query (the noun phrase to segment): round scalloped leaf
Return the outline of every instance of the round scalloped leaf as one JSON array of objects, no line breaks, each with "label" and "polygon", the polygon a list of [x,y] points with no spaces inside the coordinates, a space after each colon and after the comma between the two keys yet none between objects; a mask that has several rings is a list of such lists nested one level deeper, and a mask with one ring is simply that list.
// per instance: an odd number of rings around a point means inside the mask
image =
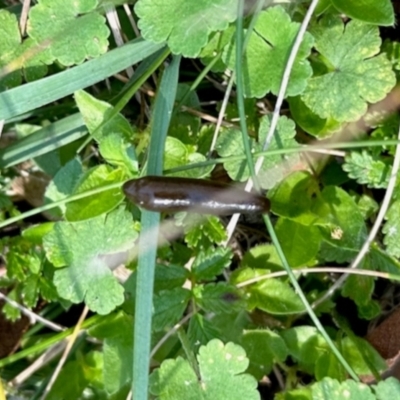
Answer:
[{"label": "round scalloped leaf", "polygon": [[394,10],[390,0],[364,0],[360,1],[338,0],[331,0],[335,8],[342,13],[343,13],[352,18],[360,20],[364,22],[384,26],[393,26],[395,22],[394,17]]},{"label": "round scalloped leaf", "polygon": [[142,36],[147,40],[157,43],[167,41],[168,45],[173,53],[177,54],[181,54],[187,57],[194,57],[198,56],[202,48],[207,44],[209,34],[214,31],[224,31],[228,26],[228,24],[236,19],[237,5],[237,0],[199,0],[195,1],[179,0],[170,0],[167,2],[158,2],[156,5],[153,0],[139,0],[135,6],[135,11],[140,19],[138,25],[141,31]]},{"label": "round scalloped leaf", "polygon": [[[16,49],[19,49],[20,43],[20,35],[18,27],[18,23],[15,15],[10,13],[6,10],[0,10],[0,33],[2,40],[0,40],[0,68],[10,63],[17,58]],[[16,86],[21,83],[20,71],[9,71],[9,66],[6,71],[1,71],[0,89],[4,89]]]},{"label": "round scalloped leaf", "polygon": [[243,348],[231,342],[225,344],[218,339],[213,339],[205,346],[199,347],[198,362],[200,374],[200,379],[196,375],[188,361],[180,357],[165,360],[150,376],[150,392],[164,400],[210,399],[251,400],[259,400],[260,396],[257,390],[257,380],[249,374],[244,373],[249,365],[249,361]]},{"label": "round scalloped leaf", "polygon": [[342,124],[332,119],[323,119],[314,113],[305,105],[300,96],[296,96],[288,99],[290,108],[291,116],[304,131],[310,134],[319,139],[323,139],[331,136],[336,132],[340,131]]},{"label": "round scalloped leaf", "polygon": [[65,0],[40,0],[37,6],[32,7],[29,16],[27,31],[29,35],[39,44],[47,44],[52,55],[62,64],[67,66],[82,63],[85,59],[97,57],[107,51],[109,31],[105,23],[105,18],[95,11],[97,4],[97,0],[63,1]]},{"label": "round scalloped leaf", "polygon": [[328,69],[325,73],[315,76],[309,80],[308,86],[302,96],[304,102],[315,114],[324,119],[333,119],[339,122],[346,122],[355,121],[367,111],[367,103],[375,103],[384,98],[387,93],[394,87],[396,80],[391,64],[384,54],[374,57],[380,50],[381,41],[378,28],[358,21],[351,21],[345,25],[340,18],[328,16],[320,21],[318,25],[313,27],[312,32],[316,40],[315,46]]},{"label": "round scalloped leaf", "polygon": [[[289,16],[282,7],[278,6],[261,12],[259,16],[245,51],[243,62],[243,70],[245,94],[248,97],[264,97],[266,93],[271,92],[276,95],[279,90],[284,70],[294,41],[297,35],[300,24],[296,22],[292,22]],[[306,87],[307,81],[312,76],[312,70],[306,58],[310,53],[314,38],[307,32],[304,37],[292,69],[286,93],[291,97],[302,93]],[[235,70],[235,44],[231,44],[224,50],[223,59],[231,69]]]},{"label": "round scalloped leaf", "polygon": [[17,19],[15,15],[10,13],[6,10],[0,10],[0,36],[3,40],[0,40],[0,69],[5,68],[2,71],[0,79],[0,89],[6,89],[17,86],[21,83],[21,72],[22,68],[26,80],[31,81],[40,78],[46,74],[47,70],[46,64],[52,63],[52,57],[32,40],[28,38],[21,43],[21,39]]},{"label": "round scalloped leaf", "polygon": [[323,400],[328,398],[332,400],[341,400],[345,398],[349,400],[363,399],[364,400],[375,400],[376,398],[372,393],[368,385],[358,382],[348,380],[340,383],[336,380],[326,377],[322,380],[312,385],[312,400]]},{"label": "round scalloped leaf", "polygon": [[112,274],[111,269],[126,261],[129,251],[133,246],[138,234],[133,228],[131,214],[120,208],[111,213],[84,221],[74,222],[57,222],[49,233],[44,237],[43,242],[47,257],[55,267],[64,267],[55,271],[54,282],[60,296],[73,302],[78,303],[84,300],[87,305],[91,310],[100,314],[107,314],[124,301],[123,288]]}]

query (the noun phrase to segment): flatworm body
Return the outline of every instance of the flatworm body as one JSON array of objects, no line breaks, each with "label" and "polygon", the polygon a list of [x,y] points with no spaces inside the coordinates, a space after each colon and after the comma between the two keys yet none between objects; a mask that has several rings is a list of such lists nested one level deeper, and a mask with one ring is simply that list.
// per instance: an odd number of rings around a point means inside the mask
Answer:
[{"label": "flatworm body", "polygon": [[150,211],[165,212],[171,213],[183,211],[205,214],[222,215],[228,215],[236,213],[265,213],[269,211],[270,207],[270,203],[268,199],[258,194],[250,193],[230,185],[224,183],[199,179],[172,177],[150,176],[146,176],[141,178],[128,181],[123,186],[123,190],[127,198],[140,207]]}]

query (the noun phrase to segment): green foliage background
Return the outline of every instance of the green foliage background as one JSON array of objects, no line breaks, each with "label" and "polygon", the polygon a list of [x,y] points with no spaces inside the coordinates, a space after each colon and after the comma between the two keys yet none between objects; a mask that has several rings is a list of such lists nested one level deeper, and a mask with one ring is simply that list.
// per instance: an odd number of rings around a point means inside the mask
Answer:
[{"label": "green foliage background", "polygon": [[[7,298],[44,315],[50,321],[79,303],[93,312],[83,324],[87,336],[79,339],[55,383],[48,389],[47,398],[126,398],[132,386],[135,399],[147,399],[149,394],[160,399],[261,399],[257,383],[278,369],[285,379],[285,389],[273,387],[276,399],[320,399],[325,398],[386,399],[400,394],[398,381],[390,378],[368,387],[357,378],[365,374],[377,377],[387,368],[385,362],[371,344],[352,331],[351,316],[339,308],[340,302],[353,305],[358,321],[371,321],[383,312],[376,290],[376,276],[392,281],[399,279],[399,188],[395,174],[399,124],[398,115],[370,107],[397,89],[400,44],[386,37],[382,28],[395,25],[395,13],[390,0],[341,1],[320,0],[295,55],[281,109],[273,111],[294,42],[313,2],[257,2],[240,16],[244,28],[237,33],[239,0],[159,1],[141,0],[127,6],[133,13],[133,25],[119,1],[77,0],[40,0],[29,8],[26,26],[21,30],[21,7],[0,2],[0,123],[10,143],[0,143],[0,258],[7,268],[0,281]],[[219,217],[188,214],[160,215],[142,210],[127,201],[120,188],[125,181],[148,174],[208,178],[221,168],[237,186],[248,180],[259,157],[263,156],[257,183],[271,201],[271,226],[256,227],[257,234],[248,234],[246,247],[237,239],[242,254],[225,245],[230,232]],[[324,322],[324,329],[314,327],[306,313],[305,304],[284,272],[287,262],[293,270],[329,266],[348,267],[363,248],[388,189],[392,193],[385,220],[358,269],[372,271],[377,276],[352,274],[335,294],[316,306],[315,312]],[[18,351],[0,359],[2,380],[9,383],[32,359],[66,337],[71,331],[50,335],[38,324],[25,333]],[[18,177],[38,173],[46,177],[40,201],[24,212],[12,194]],[[307,273],[299,280],[304,297],[311,303],[323,297],[333,284],[328,275]],[[15,389],[22,396],[40,397],[57,364],[53,360]],[[9,301],[1,310],[11,322],[19,319],[22,311]],[[303,156],[318,148],[341,150],[324,158]],[[111,34],[112,16],[119,18],[123,42]],[[216,131],[210,115],[221,112],[226,123]],[[129,278],[120,281],[114,270],[125,265]],[[233,86],[235,95],[244,94],[244,111],[228,89]],[[329,338],[344,358],[334,356]],[[267,137],[279,113],[272,141]],[[172,241],[168,235],[173,229],[180,232]],[[239,120],[247,126],[248,137],[238,124]],[[362,118],[369,131],[356,125]]]}]

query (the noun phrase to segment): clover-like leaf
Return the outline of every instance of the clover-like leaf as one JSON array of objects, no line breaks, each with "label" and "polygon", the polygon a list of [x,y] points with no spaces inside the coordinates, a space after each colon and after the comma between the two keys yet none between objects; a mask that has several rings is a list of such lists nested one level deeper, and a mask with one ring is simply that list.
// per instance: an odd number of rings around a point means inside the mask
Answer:
[{"label": "clover-like leaf", "polygon": [[176,400],[199,399],[209,400],[220,399],[240,400],[244,399],[253,400],[259,400],[260,396],[257,390],[257,380],[252,376],[244,373],[249,363],[243,348],[231,342],[224,345],[219,339],[213,339],[205,346],[200,347],[198,358],[200,377],[198,378],[187,360],[180,357],[174,360],[166,360],[161,365],[150,377],[150,390],[152,394],[157,395],[160,400]]},{"label": "clover-like leaf", "polygon": [[166,41],[173,53],[181,54],[187,57],[196,57],[207,43],[209,34],[214,31],[224,31],[228,26],[228,24],[236,19],[237,7],[237,0],[199,0],[195,1],[177,0],[171,0],[167,2],[160,2],[155,5],[153,0],[139,0],[135,6],[135,11],[140,19],[138,25],[141,31],[142,36],[147,40],[159,43]]},{"label": "clover-like leaf", "polygon": [[78,303],[84,300],[90,309],[101,314],[106,314],[122,303],[124,299],[122,286],[117,282],[110,269],[127,260],[129,251],[138,235],[133,227],[131,214],[122,209],[118,209],[108,215],[104,214],[96,218],[77,222],[57,222],[52,229],[44,238],[44,246],[47,257],[56,267],[66,267],[55,271],[54,282],[60,296],[74,303]]},{"label": "clover-like leaf", "polygon": [[29,36],[35,40],[38,44],[47,46],[52,56],[62,64],[67,66],[82,63],[85,59],[97,57],[106,52],[108,45],[107,39],[109,35],[109,31],[106,25],[105,18],[95,11],[98,4],[98,0],[82,0],[74,1],[70,0],[66,1],[62,0],[40,0],[37,5],[31,8],[29,15],[27,30]]},{"label": "clover-like leaf", "polygon": [[374,103],[382,99],[393,87],[396,81],[391,64],[384,54],[379,55],[381,41],[377,27],[357,21],[350,21],[345,26],[340,18],[329,15],[321,19],[319,23],[313,27],[312,32],[316,40],[315,47],[320,54],[321,61],[325,64],[326,71],[310,79],[307,87],[302,96],[304,103],[314,112],[322,118],[331,118],[337,121],[354,121],[366,112],[368,103]]},{"label": "clover-like leaf", "polygon": [[[249,97],[255,97],[260,98],[269,92],[277,95],[281,83],[284,70],[294,41],[298,32],[300,24],[296,22],[292,22],[289,16],[281,6],[275,6],[260,13],[244,54],[243,67],[245,95]],[[313,44],[313,39],[311,34],[307,32],[303,39],[291,72],[286,94],[290,96],[296,96],[303,92],[312,73],[311,67],[305,58],[309,55]],[[235,69],[235,46],[231,44],[225,50],[223,58],[230,68]]]}]

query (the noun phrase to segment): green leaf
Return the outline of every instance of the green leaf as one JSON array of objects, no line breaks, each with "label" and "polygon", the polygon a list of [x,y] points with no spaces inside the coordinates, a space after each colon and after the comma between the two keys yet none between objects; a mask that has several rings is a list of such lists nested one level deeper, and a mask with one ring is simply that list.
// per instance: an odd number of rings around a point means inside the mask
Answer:
[{"label": "green leaf", "polygon": [[197,304],[207,312],[224,313],[230,313],[239,310],[243,304],[239,292],[235,286],[222,282],[216,284],[198,285],[193,288],[193,293]]},{"label": "green leaf", "polygon": [[336,380],[329,378],[324,378],[323,380],[316,383],[312,385],[312,400],[325,400],[329,398],[331,400],[342,400],[344,397],[349,400],[357,400],[361,399],[366,400],[375,400],[375,396],[372,394],[371,390],[368,385],[358,382],[348,380],[340,383]]},{"label": "green leaf", "polygon": [[[166,139],[165,147],[164,164],[163,169],[167,170],[191,164],[200,163],[206,161],[206,157],[203,155],[195,151],[195,147],[190,145],[186,145],[176,138],[168,136]],[[207,176],[215,168],[211,165],[203,167],[192,168],[174,173],[169,173],[169,175],[174,176],[197,178],[201,178]]]},{"label": "green leaf", "polygon": [[377,372],[381,373],[387,369],[387,365],[384,359],[379,354],[375,348],[364,339],[355,336],[353,337],[346,337],[341,341],[340,346],[343,355],[358,375],[366,375],[371,374],[371,365]]},{"label": "green leaf", "polygon": [[248,289],[246,289],[250,295],[249,303],[252,309],[256,307],[269,313],[275,315],[287,315],[299,313],[304,311],[304,306],[298,296],[289,284],[277,279],[267,279],[253,285]]},{"label": "green leaf", "polygon": [[387,58],[392,62],[393,68],[397,73],[397,75],[400,68],[400,42],[396,41],[396,42],[386,39],[388,40],[385,40],[382,46],[382,51],[386,54]]},{"label": "green leaf", "polygon": [[69,300],[74,303],[78,303],[84,300],[90,309],[101,314],[107,314],[124,301],[123,289],[114,277],[110,269],[119,265],[122,259],[127,259],[127,252],[131,249],[137,237],[137,233],[133,228],[131,213],[118,209],[108,215],[104,214],[86,221],[74,222],[58,222],[54,225],[53,230],[44,237],[44,246],[48,259],[57,267],[67,267],[55,271],[54,282],[61,297]]},{"label": "green leaf", "polygon": [[318,358],[327,352],[328,348],[325,340],[318,332],[315,327],[307,326],[300,326],[280,332],[289,350],[289,354],[298,362],[302,370],[310,374],[314,374],[315,365]]},{"label": "green leaf", "polygon": [[198,384],[198,379],[188,361],[179,356],[174,359],[168,359],[163,362],[160,367],[151,374],[149,379],[150,383],[150,392],[161,400],[180,400],[201,398],[201,389]]},{"label": "green leaf", "polygon": [[92,327],[89,331],[90,335],[103,340],[103,353],[104,361],[103,378],[104,386],[108,394],[116,393],[122,387],[130,382],[132,378],[132,355],[133,337],[132,332],[133,320],[131,316],[119,311],[118,313],[109,315],[101,319],[99,323]]},{"label": "green leaf", "polygon": [[200,252],[196,258],[192,266],[191,270],[196,281],[211,280],[215,279],[219,275],[223,272],[223,270],[229,266],[231,262],[232,254],[231,250],[227,248],[217,248],[209,247],[209,248]]},{"label": "green leaf", "polygon": [[[3,307],[2,308],[2,312],[6,317],[6,318],[12,322],[14,322],[20,319],[21,317],[21,311],[17,308],[9,303],[5,303]],[[17,289],[13,289],[7,293],[7,298],[13,301],[18,302],[19,300],[18,291]]]},{"label": "green leaf", "polygon": [[152,320],[152,327],[155,332],[160,331],[167,327],[171,327],[181,319],[190,299],[191,295],[189,290],[180,287],[169,290],[165,290],[154,296],[153,300],[154,312]]},{"label": "green leaf", "polygon": [[142,35],[145,39],[156,43],[161,43],[167,41],[169,47],[174,54],[181,54],[186,57],[196,57],[207,43],[209,34],[214,31],[224,31],[228,26],[228,24],[236,19],[237,5],[237,0],[200,0],[190,3],[185,0],[172,0],[166,3],[159,3],[155,8],[153,0],[139,0],[135,5],[135,12],[140,19],[138,25]]},{"label": "green leaf", "polygon": [[385,236],[383,241],[386,247],[386,249],[389,255],[399,258],[400,256],[400,200],[395,200],[391,205],[385,217],[386,221],[382,229]]},{"label": "green leaf", "polygon": [[342,295],[350,298],[354,300],[357,305],[365,305],[371,300],[371,296],[373,292],[374,288],[374,278],[369,276],[355,275],[350,275],[347,279],[342,289]]},{"label": "green leaf", "polygon": [[356,199],[357,204],[360,210],[363,214],[364,215],[364,219],[367,220],[374,216],[379,210],[379,204],[373,198],[366,194],[363,194],[357,198]]},{"label": "green leaf", "polygon": [[[208,42],[199,55],[203,64],[207,65],[214,59],[216,55],[221,55],[224,47],[231,41],[233,36],[235,32],[235,24],[231,24],[226,30],[218,32],[211,34]],[[219,60],[213,65],[212,70],[214,72],[223,72],[226,68],[225,63],[221,59],[217,59]]]},{"label": "green leaf", "polygon": [[[188,246],[192,248],[204,249],[217,244],[221,244],[227,237],[226,231],[220,219],[214,216],[207,216],[192,214],[187,214],[184,218],[183,222],[185,230],[185,240]],[[180,216],[176,216],[179,222]]]},{"label": "green leaf", "polygon": [[[12,62],[19,56],[20,46],[21,39],[16,16],[3,8],[0,12],[0,34],[3,39],[0,44],[0,67],[3,67]],[[0,89],[6,89],[21,84],[21,76],[18,70],[12,72],[2,69],[0,75]]]},{"label": "green leaf", "polygon": [[289,175],[276,186],[273,190],[269,192],[269,197],[271,201],[271,211],[275,214],[305,224],[312,224],[317,220],[318,216],[312,213],[311,210],[314,195],[319,191],[317,183],[310,173],[303,171],[295,171]]},{"label": "green leaf", "polygon": [[85,123],[90,133],[100,144],[102,140],[108,136],[110,132],[114,132],[121,133],[125,139],[129,139],[133,136],[133,132],[131,126],[126,118],[119,113],[115,113],[114,108],[108,103],[99,100],[82,90],[81,90],[74,93],[75,100]]},{"label": "green leaf", "polygon": [[[104,213],[112,210],[120,204],[124,198],[123,192],[118,188],[114,188],[85,198],[68,203],[66,207],[65,218],[71,221],[77,221],[95,217]],[[118,182],[123,182],[126,177],[125,172],[119,169],[115,169],[105,164],[101,164],[91,169],[82,175],[73,193],[74,195],[105,186]]]},{"label": "green leaf", "polygon": [[[79,159],[75,158],[71,160],[60,169],[54,177],[48,186],[45,193],[45,204],[58,201],[72,195],[73,191],[82,175],[82,165]],[[60,213],[53,209],[49,211],[55,215],[60,215]],[[60,206],[62,212],[65,212],[67,206],[64,205]]]},{"label": "green leaf", "polygon": [[373,318],[378,316],[381,311],[379,303],[372,299],[372,296],[375,286],[373,277],[364,276],[360,275],[352,275],[347,278],[345,283],[342,288],[342,295],[351,298],[356,304],[358,309],[358,313],[360,317],[369,320]]},{"label": "green leaf", "polygon": [[[299,23],[291,21],[290,17],[282,7],[276,6],[261,12],[258,17],[244,54],[243,64],[244,84],[244,89],[246,97],[255,97],[260,98],[271,92],[276,95],[279,90],[284,70],[294,41],[297,35],[300,25]],[[304,36],[291,72],[286,94],[291,97],[301,94],[304,90],[308,80],[312,74],[312,70],[306,58],[310,53],[313,43],[313,39],[310,33],[306,32]],[[231,45],[224,50],[223,59],[230,68],[235,70],[235,46]]]},{"label": "green leaf", "polygon": [[[353,259],[364,242],[367,236],[367,231],[364,220],[363,215],[350,195],[339,187],[333,186],[328,186],[322,191],[321,195],[317,198],[312,211],[320,217],[321,224],[320,229],[324,237],[320,251],[320,256],[327,261],[335,261],[339,263],[347,262]],[[323,221],[325,226],[321,225]]]},{"label": "green leaf", "polygon": [[[238,279],[240,275],[240,271],[245,269],[249,269],[249,271],[259,269],[260,273],[265,273],[270,272],[267,270],[275,271],[282,270],[282,264],[275,247],[271,243],[266,245],[259,245],[251,248],[244,256],[241,262],[241,269],[237,270],[233,273],[232,278],[237,275]],[[252,276],[241,278],[238,280],[235,279],[235,283],[238,283],[249,278],[254,278],[253,274],[251,273]]]},{"label": "green leaf", "polygon": [[328,377],[342,381],[347,378],[346,372],[343,367],[338,361],[337,357],[331,352],[326,352],[321,354],[316,361],[315,370],[315,376],[317,380],[321,380],[326,377]]},{"label": "green leaf", "polygon": [[[80,359],[68,361],[61,371],[46,397],[50,400],[57,400],[63,398],[76,399],[81,398],[87,388],[98,383],[96,380],[100,381],[103,367],[103,355],[99,352],[90,352],[78,358]],[[66,387],[65,382],[67,379],[71,384]]]},{"label": "green leaf", "polygon": [[383,381],[381,381],[376,385],[372,385],[378,400],[394,399],[395,398],[400,396],[400,384],[397,378],[391,377],[390,377]]},{"label": "green leaf", "polygon": [[161,400],[176,400],[199,399],[209,400],[220,399],[241,400],[245,398],[249,400],[259,400],[260,396],[257,390],[257,382],[251,375],[242,373],[246,370],[249,363],[244,351],[241,347],[230,342],[225,345],[217,338],[200,348],[198,358],[200,377],[198,378],[187,361],[180,357],[173,360],[166,360],[161,365],[150,377],[150,392]]},{"label": "green leaf", "polygon": [[216,338],[220,338],[221,333],[216,326],[215,328],[213,321],[203,317],[201,314],[197,313],[190,320],[187,334],[189,339],[193,346],[205,345],[211,340]]},{"label": "green leaf", "polygon": [[250,365],[247,371],[259,380],[264,376],[270,373],[275,362],[283,363],[288,355],[288,350],[284,341],[278,334],[268,330],[252,330],[244,333],[241,344],[245,350],[250,361]]},{"label": "green leaf", "polygon": [[352,18],[360,20],[364,22],[384,26],[393,26],[395,22],[395,18],[393,6],[390,0],[365,0],[359,1],[337,0],[332,0],[332,3],[337,10],[346,15]]},{"label": "green leaf", "polygon": [[356,120],[367,111],[367,103],[375,103],[385,97],[395,84],[395,76],[391,68],[391,64],[384,54],[379,55],[381,41],[378,28],[358,21],[350,21],[345,26],[339,17],[327,16],[321,19],[318,24],[313,27],[312,31],[316,40],[315,47],[320,54],[321,61],[326,64],[326,72],[320,75],[313,76],[309,81],[302,99],[309,108],[320,117],[324,119],[333,119],[339,122],[352,121]]},{"label": "green leaf", "polygon": [[68,66],[82,63],[85,59],[97,57],[107,51],[109,31],[106,25],[105,18],[96,12],[97,0],[85,0],[73,2],[67,2],[60,0],[40,0],[38,4],[30,9],[28,26],[27,30],[30,37],[40,44],[46,43],[52,56],[62,64]]},{"label": "green leaf", "polygon": [[289,104],[290,108],[290,112],[292,117],[301,128],[306,132],[310,134],[319,139],[327,138],[340,131],[342,127],[343,123],[338,122],[331,118],[321,118],[316,114],[308,107],[306,105],[300,96],[296,96],[288,99]]},{"label": "green leaf", "polygon": [[[277,155],[272,155],[265,158],[259,176],[259,180],[262,188],[267,189],[272,188],[275,184],[283,179],[287,174],[291,172],[291,167],[299,162],[299,158],[296,154],[283,162],[283,156]],[[245,155],[241,132],[233,129],[222,132],[217,141],[216,149],[221,157],[241,156]],[[269,147],[270,150],[298,147],[298,145],[294,138],[296,134],[294,122],[285,116],[281,116],[278,121],[277,128],[273,139]],[[228,161],[224,162],[224,167],[233,181],[244,181],[250,177],[246,160],[240,161],[236,160]],[[270,117],[266,116],[261,119],[258,144],[250,138],[250,141],[253,152],[261,151],[270,126]]]},{"label": "green leaf", "polygon": [[303,387],[299,389],[290,390],[282,392],[276,394],[274,400],[313,400],[310,387]]},{"label": "green leaf", "polygon": [[42,47],[37,45],[30,37],[22,42],[20,34],[18,22],[15,14],[12,14],[3,8],[0,12],[0,35],[3,39],[0,44],[0,89],[7,89],[11,87],[18,86],[21,82],[21,76],[23,72],[26,81],[32,81],[40,78],[47,73],[47,69],[46,64],[52,63],[52,58],[48,52],[44,52]]},{"label": "green leaf", "polygon": [[154,282],[154,292],[157,293],[163,290],[172,289],[176,287],[181,287],[186,280],[189,276],[189,271],[182,266],[175,265],[171,264],[167,265],[162,265],[158,264],[156,266]]},{"label": "green leaf", "polygon": [[39,276],[37,275],[32,275],[26,278],[24,282],[24,285],[21,292],[24,299],[24,303],[30,308],[31,308],[35,307],[38,299],[39,293]]},{"label": "green leaf", "polygon": [[365,263],[365,268],[386,272],[396,275],[400,275],[400,262],[395,258],[389,255],[387,251],[380,249],[378,245],[374,243],[372,243],[369,251],[366,256]]},{"label": "green leaf", "polygon": [[322,238],[319,228],[316,226],[307,226],[290,220],[285,218],[279,218],[279,219],[275,227],[277,236],[289,265],[293,268],[303,266],[311,265],[315,264],[320,245]]},{"label": "green leaf", "polygon": [[359,184],[364,185],[366,184],[369,188],[386,188],[389,180],[391,168],[391,161],[380,156],[371,155],[365,149],[361,152],[351,152],[345,155],[345,162],[343,165],[343,170],[347,172],[349,177],[356,180]]}]

